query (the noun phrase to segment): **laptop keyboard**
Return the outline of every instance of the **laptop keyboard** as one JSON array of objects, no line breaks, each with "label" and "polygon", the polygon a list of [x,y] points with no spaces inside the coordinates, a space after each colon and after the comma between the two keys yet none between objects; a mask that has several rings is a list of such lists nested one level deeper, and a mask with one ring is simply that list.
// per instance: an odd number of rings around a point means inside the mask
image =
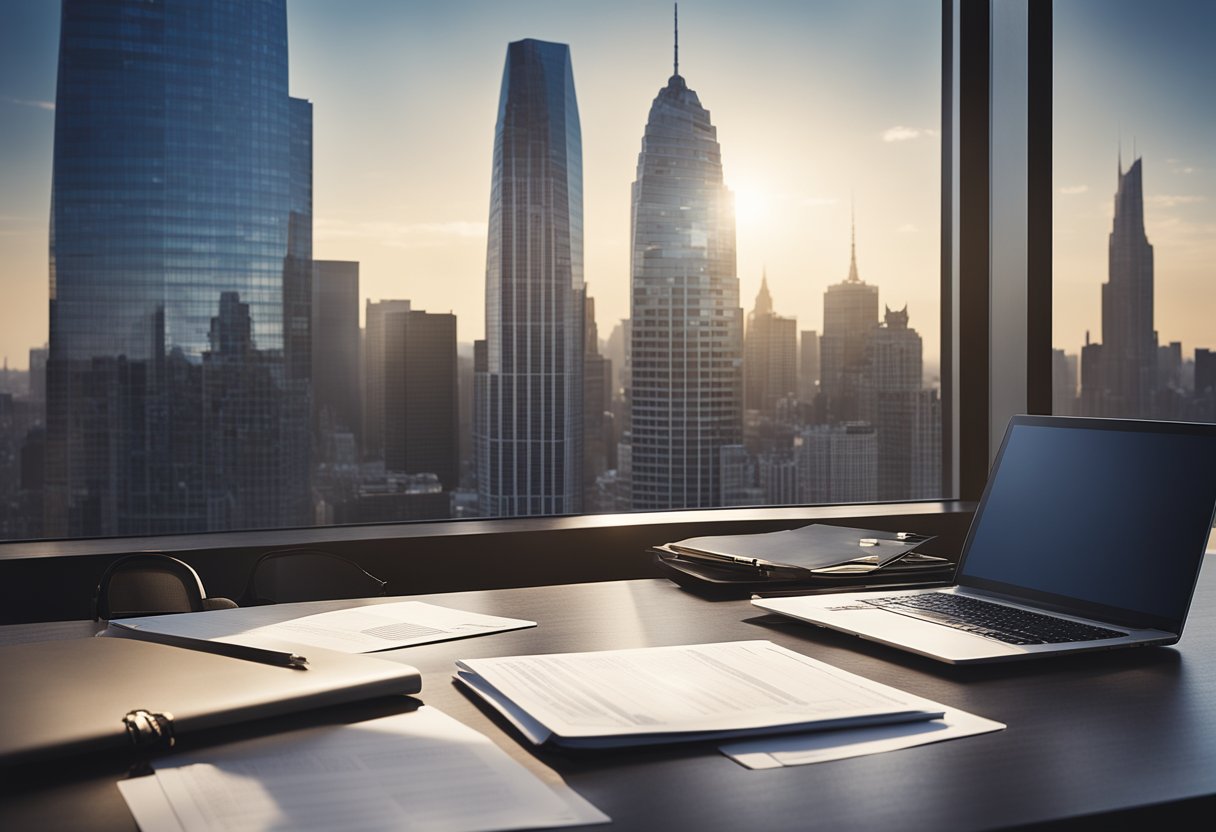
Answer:
[{"label": "laptop keyboard", "polygon": [[885,596],[865,600],[870,604],[895,612],[927,620],[957,629],[1016,645],[1048,644],[1106,639],[1127,636],[1124,632],[1094,626],[951,593],[927,593],[910,596]]}]

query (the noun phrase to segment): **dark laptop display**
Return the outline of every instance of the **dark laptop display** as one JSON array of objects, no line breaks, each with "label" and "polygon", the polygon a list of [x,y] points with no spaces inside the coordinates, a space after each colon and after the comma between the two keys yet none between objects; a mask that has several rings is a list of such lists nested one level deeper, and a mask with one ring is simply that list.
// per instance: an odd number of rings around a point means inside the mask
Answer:
[{"label": "dark laptop display", "polygon": [[966,543],[958,572],[959,585],[1005,594],[1076,613],[1079,607],[1089,617],[1140,627],[1181,632],[1216,506],[1216,425],[1121,420],[1016,416],[1005,438]]}]

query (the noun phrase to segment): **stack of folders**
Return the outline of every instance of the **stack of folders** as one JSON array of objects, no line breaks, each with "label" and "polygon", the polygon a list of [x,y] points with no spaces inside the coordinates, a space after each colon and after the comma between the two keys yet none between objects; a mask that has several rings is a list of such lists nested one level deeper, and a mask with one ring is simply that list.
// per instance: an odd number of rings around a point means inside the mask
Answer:
[{"label": "stack of folders", "polygon": [[550,743],[567,748],[600,748],[725,739],[940,719],[944,712],[940,706],[825,664],[765,640],[463,660],[457,663],[456,679],[475,695],[481,697],[534,744]]},{"label": "stack of folders", "polygon": [[838,587],[842,585],[912,583],[923,585],[950,580],[955,563],[948,558],[915,551],[934,537],[910,532],[893,532],[813,523],[798,528],[770,533],[695,537],[651,547],[657,561],[671,579],[686,587],[717,587],[756,591],[777,587]]}]

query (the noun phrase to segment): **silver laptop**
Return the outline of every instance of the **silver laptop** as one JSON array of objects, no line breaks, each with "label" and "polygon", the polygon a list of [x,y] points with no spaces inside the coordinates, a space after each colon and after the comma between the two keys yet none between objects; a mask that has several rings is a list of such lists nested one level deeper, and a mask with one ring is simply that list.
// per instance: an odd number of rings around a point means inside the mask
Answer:
[{"label": "silver laptop", "polygon": [[933,589],[864,592],[752,599],[756,607],[954,664],[1006,661],[1067,653],[1175,643],[1179,640],[1216,512],[1216,425],[1088,418],[1014,416],[1009,425],[963,547],[953,586]]}]

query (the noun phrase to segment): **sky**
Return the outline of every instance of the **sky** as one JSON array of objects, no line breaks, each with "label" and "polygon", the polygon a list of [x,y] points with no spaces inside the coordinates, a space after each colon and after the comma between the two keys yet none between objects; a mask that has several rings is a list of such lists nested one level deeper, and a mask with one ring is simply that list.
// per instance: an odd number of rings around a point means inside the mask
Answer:
[{"label": "sky", "polygon": [[[530,36],[570,44],[582,127],[585,207],[585,274],[603,339],[628,313],[630,191],[649,105],[672,71],[671,4],[649,0],[594,2],[347,0],[288,0],[291,93],[314,104],[314,257],[359,261],[364,299],[406,298],[425,311],[455,313],[462,343],[483,336],[484,274],[493,131],[507,43]],[[777,313],[797,317],[799,329],[822,330],[822,292],[848,274],[850,214],[854,212],[861,279],[880,287],[880,303],[910,310],[910,325],[923,334],[927,366],[938,353],[940,154],[940,20],[937,0],[762,2],[687,0],[680,6],[680,71],[710,111],[721,144],[726,184],[736,193],[741,306],[750,310],[765,272]],[[1213,243],[1212,59],[1205,55],[1216,4],[1178,0],[1143,5],[1114,0],[1056,0],[1056,343],[1074,352],[1089,327],[1097,340],[1118,141],[1144,155],[1149,237],[1157,249],[1158,325],[1163,339],[1216,347],[1205,335]],[[48,0],[5,0],[0,6],[0,355],[13,367],[26,366],[28,349],[46,341],[47,244],[59,4]]]},{"label": "sky", "polygon": [[1208,0],[1055,0],[1054,24],[1053,173],[1055,189],[1053,225],[1054,345],[1077,354],[1088,330],[1093,341],[1101,341],[1101,284],[1107,280],[1107,247],[1112,224],[1120,149],[1125,170],[1136,156],[1142,158],[1146,232],[1154,251],[1155,320],[1160,344],[1181,340],[1184,358],[1191,358],[1195,347],[1216,348],[1216,61],[1216,4]]}]

